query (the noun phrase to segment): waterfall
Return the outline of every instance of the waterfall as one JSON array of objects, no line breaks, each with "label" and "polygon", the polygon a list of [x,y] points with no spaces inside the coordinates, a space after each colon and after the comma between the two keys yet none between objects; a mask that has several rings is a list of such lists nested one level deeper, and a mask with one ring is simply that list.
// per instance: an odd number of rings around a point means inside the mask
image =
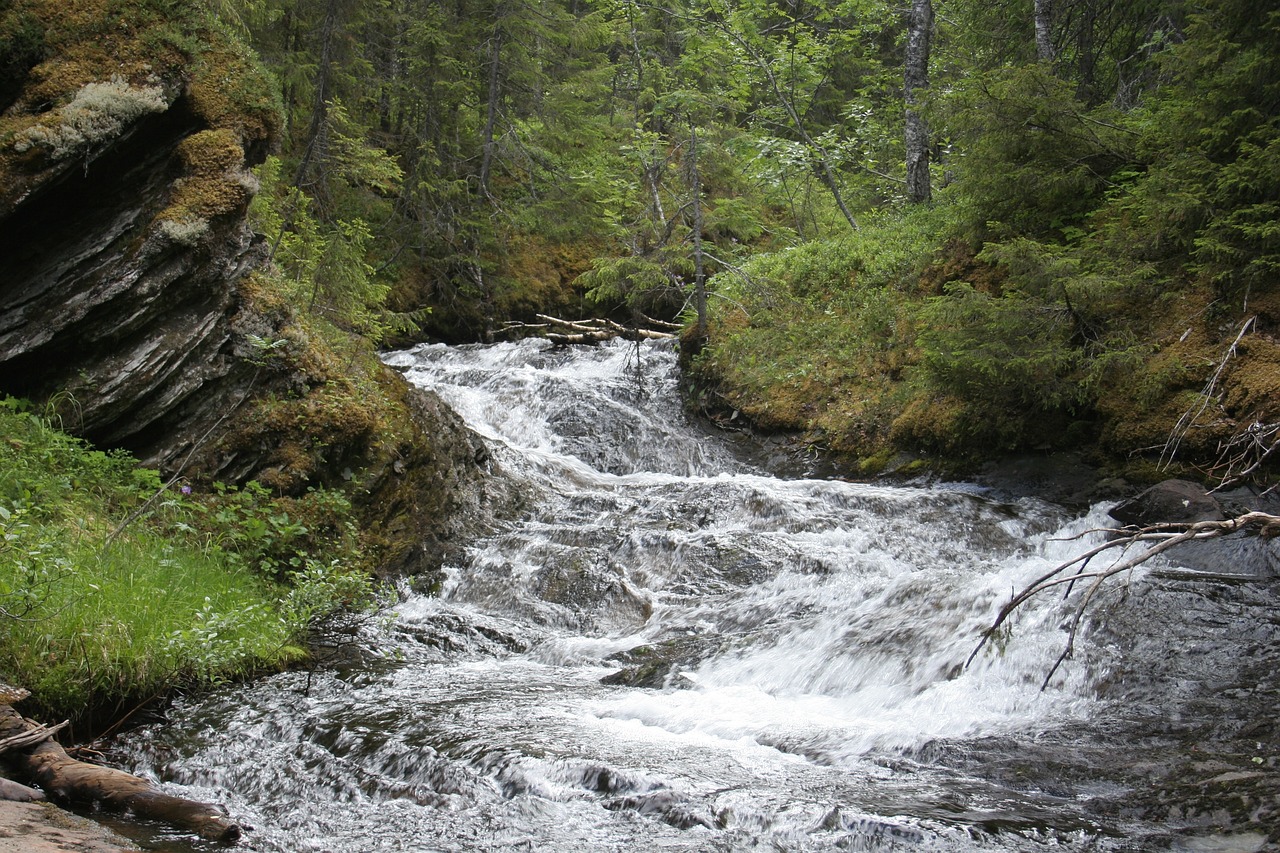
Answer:
[{"label": "waterfall", "polygon": [[[177,704],[168,723],[133,732],[120,747],[136,768],[201,799],[219,799],[255,828],[255,849],[283,851],[456,850],[1023,850],[1036,843],[1068,850],[1136,850],[1116,840],[1155,830],[1089,802],[1123,796],[1122,769],[1098,757],[1129,732],[1112,725],[1132,665],[1123,652],[1132,639],[1087,631],[1076,654],[1042,690],[1043,677],[1064,647],[1064,601],[1049,595],[1023,609],[1008,634],[965,667],[981,632],[1013,590],[1093,541],[1106,507],[1081,515],[1036,499],[1008,497],[963,484],[905,487],[771,476],[746,448],[686,417],[679,402],[675,353],[656,345],[553,348],[541,340],[481,347],[418,346],[386,357],[412,381],[435,390],[488,441],[499,464],[522,484],[526,509],[465,549],[436,597],[407,594],[375,636],[378,659],[312,674],[288,673]],[[1148,628],[1179,621],[1179,598],[1149,611]],[[1105,605],[1123,610],[1131,599],[1121,582]],[[1149,648],[1144,666],[1157,671],[1168,647]]]}]

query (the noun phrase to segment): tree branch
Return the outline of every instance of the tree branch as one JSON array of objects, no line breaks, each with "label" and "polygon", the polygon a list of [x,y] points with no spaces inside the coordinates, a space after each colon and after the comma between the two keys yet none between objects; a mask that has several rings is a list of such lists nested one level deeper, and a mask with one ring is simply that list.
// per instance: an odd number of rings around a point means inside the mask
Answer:
[{"label": "tree branch", "polygon": [[[985,631],[964,666],[970,666],[981,651],[998,632],[1012,614],[1030,599],[1052,588],[1088,579],[1093,581],[1074,606],[1066,647],[1046,675],[1042,691],[1063,662],[1072,656],[1080,625],[1098,591],[1108,579],[1142,565],[1159,555],[1183,543],[1216,538],[1253,526],[1261,526],[1263,536],[1280,532],[1280,515],[1251,510],[1232,519],[1150,525],[1145,527],[1098,531],[1121,535],[1059,564],[1014,593]],[[1115,560],[1109,567],[1089,572],[1082,571],[1095,557],[1108,552],[1118,552]],[[1217,573],[1186,572],[1179,577],[1217,580]],[[1138,553],[1125,557],[1131,548],[1140,543],[1147,544]],[[1063,573],[1078,564],[1082,569],[1071,576]]]}]

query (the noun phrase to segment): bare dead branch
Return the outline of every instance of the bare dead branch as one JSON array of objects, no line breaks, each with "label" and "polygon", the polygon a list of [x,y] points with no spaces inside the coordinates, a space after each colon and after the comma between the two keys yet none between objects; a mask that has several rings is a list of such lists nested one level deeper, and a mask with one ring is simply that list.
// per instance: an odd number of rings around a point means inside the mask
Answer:
[{"label": "bare dead branch", "polygon": [[[1036,578],[1014,593],[985,630],[965,665],[969,666],[1015,612],[1030,599],[1052,588],[1067,585],[1069,592],[1074,583],[1092,581],[1073,608],[1066,646],[1045,677],[1042,690],[1063,663],[1072,657],[1080,626],[1094,598],[1107,580],[1144,564],[1161,554],[1183,543],[1216,538],[1250,527],[1259,526],[1265,536],[1280,530],[1280,516],[1260,511],[1250,511],[1230,519],[1158,524],[1109,532],[1117,536],[1063,562]],[[1094,558],[1113,551],[1117,558],[1108,566],[1094,571],[1083,571]],[[1198,579],[1218,579],[1218,573],[1190,572],[1178,576]],[[1134,546],[1144,545],[1137,553],[1126,556]],[[1064,574],[1078,564],[1081,568],[1075,574]]]},{"label": "bare dead branch", "polygon": [[37,725],[28,731],[10,736],[0,740],[0,754],[13,750],[21,749],[41,742],[49,738],[70,724],[68,720],[53,726]]},{"label": "bare dead branch", "polygon": [[1180,417],[1165,444],[1158,464],[1162,468],[1167,468],[1173,461],[1183,440],[1195,422],[1205,410],[1213,398],[1218,382],[1230,360],[1234,357],[1240,342],[1254,324],[1258,317],[1254,316],[1245,321],[1232,344],[1228,347],[1214,372],[1201,392],[1199,406],[1193,405]]}]

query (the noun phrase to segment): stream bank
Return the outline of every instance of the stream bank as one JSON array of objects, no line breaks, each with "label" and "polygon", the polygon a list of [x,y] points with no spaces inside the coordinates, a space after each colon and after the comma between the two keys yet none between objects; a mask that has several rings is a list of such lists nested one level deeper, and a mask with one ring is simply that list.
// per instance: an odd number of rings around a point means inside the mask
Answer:
[{"label": "stream bank", "polygon": [[65,853],[72,850],[82,853],[133,853],[142,849],[98,822],[65,811],[47,803],[21,803],[0,801],[0,853]]}]

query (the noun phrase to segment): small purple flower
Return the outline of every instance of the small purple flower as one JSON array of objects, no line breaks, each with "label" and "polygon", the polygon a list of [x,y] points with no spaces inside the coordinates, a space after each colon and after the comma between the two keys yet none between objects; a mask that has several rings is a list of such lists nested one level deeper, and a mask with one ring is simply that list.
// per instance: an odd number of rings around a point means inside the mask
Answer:
[{"label": "small purple flower", "polygon": [[180,492],[184,495],[190,495],[192,491],[191,487],[188,485],[184,485],[180,487]]}]

